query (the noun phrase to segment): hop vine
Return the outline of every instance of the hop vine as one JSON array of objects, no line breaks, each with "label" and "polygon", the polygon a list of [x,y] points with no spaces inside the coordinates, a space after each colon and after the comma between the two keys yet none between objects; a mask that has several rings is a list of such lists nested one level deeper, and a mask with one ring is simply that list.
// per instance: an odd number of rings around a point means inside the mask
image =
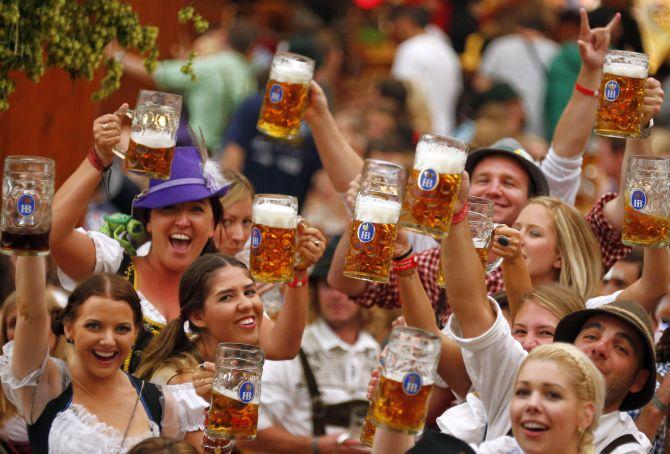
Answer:
[{"label": "hop vine", "polygon": [[[15,83],[9,76],[10,72],[22,72],[35,82],[39,81],[46,69],[56,67],[64,69],[74,79],[92,79],[96,70],[104,63],[106,70],[99,87],[91,97],[99,101],[119,88],[123,69],[122,64],[113,58],[106,58],[104,52],[107,45],[115,40],[123,49],[133,49],[143,56],[145,65],[150,72],[156,67],[158,54],[156,43],[159,28],[152,26],[141,26],[137,14],[129,4],[116,0],[1,0],[0,5],[0,110],[7,110],[9,106],[9,97],[15,88]],[[209,25],[191,6],[180,10],[178,18],[180,22],[191,21],[197,31],[206,29]]]},{"label": "hop vine", "polygon": [[[184,24],[190,21],[197,33],[201,34],[209,28],[209,22],[206,20],[196,12],[194,6],[188,6],[181,9],[178,13],[178,22]],[[192,81],[196,81],[196,76],[193,69],[193,62],[196,55],[195,51],[190,51],[188,58],[185,64],[180,68],[182,73],[189,75]]]}]

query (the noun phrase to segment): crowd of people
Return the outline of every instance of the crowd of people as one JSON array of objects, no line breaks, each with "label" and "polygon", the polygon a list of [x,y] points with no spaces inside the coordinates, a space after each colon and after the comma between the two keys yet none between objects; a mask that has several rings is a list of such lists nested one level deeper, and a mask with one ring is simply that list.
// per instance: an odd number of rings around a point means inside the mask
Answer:
[{"label": "crowd of people", "polygon": [[[344,12],[295,1],[293,15],[269,2],[223,14],[220,27],[192,44],[199,54],[193,65],[196,81],[179,71],[181,59],[162,61],[151,76],[132,53],[121,56],[127,75],[184,97],[184,112],[168,180],[124,174],[114,154],[128,139],[124,105],[92,122],[92,148],[54,194],[48,256],[0,256],[0,382],[0,453],[177,453],[185,452],[332,453],[474,452],[488,454],[665,453],[670,400],[670,358],[667,303],[670,292],[670,256],[667,247],[633,247],[623,244],[626,162],[633,156],[663,156],[666,150],[663,66],[645,81],[639,138],[615,139],[592,136],[606,54],[611,48],[644,50],[629,9],[557,7],[541,0],[478,2],[465,12],[457,2],[408,2],[390,7],[383,2],[353,2]],[[411,168],[417,143],[424,132],[453,137],[470,144],[448,234],[441,240],[400,228],[392,245],[392,270],[387,283],[355,279],[344,273],[355,203],[365,159],[378,159]],[[415,327],[439,340],[438,356],[421,434],[398,432],[378,424],[371,447],[361,441],[352,421],[378,395],[389,334],[396,327]],[[217,350],[223,342],[260,347],[264,356],[256,436],[215,444],[206,432],[217,370]],[[254,196],[260,192],[297,196],[301,218],[296,229],[294,278],[286,283],[256,282],[250,270],[250,249],[254,247]],[[271,138],[256,129],[273,52],[288,50],[310,57],[317,62],[298,139],[288,141]],[[493,202],[493,230],[488,273],[474,249],[470,225],[463,221],[472,195]],[[374,46],[353,38],[374,28],[380,41]],[[109,227],[115,211],[132,215]]]}]

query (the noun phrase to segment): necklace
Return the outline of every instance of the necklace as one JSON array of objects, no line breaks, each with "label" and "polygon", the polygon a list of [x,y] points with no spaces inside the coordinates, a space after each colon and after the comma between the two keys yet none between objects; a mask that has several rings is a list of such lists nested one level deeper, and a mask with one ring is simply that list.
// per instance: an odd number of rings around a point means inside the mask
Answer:
[{"label": "necklace", "polygon": [[125,443],[136,412],[139,402],[144,386],[144,381],[142,381],[141,387],[137,395],[128,423],[124,432],[123,437],[119,446],[119,453],[123,453],[123,448]]}]

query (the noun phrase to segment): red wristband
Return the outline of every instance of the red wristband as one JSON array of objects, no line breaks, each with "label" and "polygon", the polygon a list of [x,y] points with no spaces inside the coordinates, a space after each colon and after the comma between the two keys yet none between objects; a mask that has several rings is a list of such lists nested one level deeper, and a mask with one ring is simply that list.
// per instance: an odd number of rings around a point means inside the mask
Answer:
[{"label": "red wristband", "polygon": [[467,217],[469,208],[469,204],[466,200],[466,203],[462,206],[460,210],[452,216],[451,225],[455,225],[461,222]]},{"label": "red wristband", "polygon": [[575,83],[575,89],[579,92],[585,95],[597,98],[599,97],[599,91],[597,90],[592,90],[587,88],[583,86],[578,83]]},{"label": "red wristband", "polygon": [[87,157],[89,161],[98,171],[103,172],[113,165],[111,164],[106,167],[104,165],[102,161],[96,152],[94,148],[91,148],[87,156]]},{"label": "red wristband", "polygon": [[293,281],[286,284],[289,287],[294,288],[298,288],[302,287],[306,285],[308,281],[308,278],[300,279],[296,277],[295,276]]},{"label": "red wristband", "polygon": [[417,267],[417,259],[415,255],[411,255],[404,259],[397,261],[393,261],[392,268],[394,272],[405,271],[412,269]]}]

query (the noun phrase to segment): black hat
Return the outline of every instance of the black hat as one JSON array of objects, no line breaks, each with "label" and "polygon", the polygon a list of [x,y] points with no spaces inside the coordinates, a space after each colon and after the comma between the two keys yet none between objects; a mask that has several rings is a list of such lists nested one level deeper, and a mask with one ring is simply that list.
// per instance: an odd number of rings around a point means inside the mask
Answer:
[{"label": "black hat", "polygon": [[473,170],[481,160],[489,156],[495,155],[508,157],[516,161],[525,170],[528,175],[530,180],[529,197],[544,196],[549,196],[549,186],[546,178],[537,164],[528,152],[526,152],[518,142],[511,138],[503,138],[489,147],[481,148],[473,151],[468,155],[465,166],[466,171],[472,176]]},{"label": "black hat", "polygon": [[644,368],[650,373],[642,389],[635,393],[629,392],[619,407],[619,411],[628,411],[640,408],[650,401],[655,391],[656,371],[652,321],[644,308],[635,301],[616,301],[591,309],[587,309],[571,313],[562,319],[556,328],[554,342],[562,342],[573,343],[577,337],[587,319],[595,315],[602,314],[615,317],[625,322],[637,331],[644,344]]}]

